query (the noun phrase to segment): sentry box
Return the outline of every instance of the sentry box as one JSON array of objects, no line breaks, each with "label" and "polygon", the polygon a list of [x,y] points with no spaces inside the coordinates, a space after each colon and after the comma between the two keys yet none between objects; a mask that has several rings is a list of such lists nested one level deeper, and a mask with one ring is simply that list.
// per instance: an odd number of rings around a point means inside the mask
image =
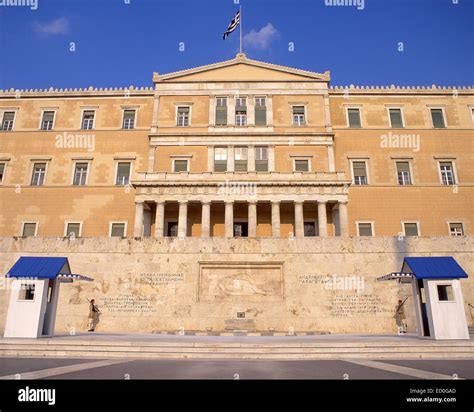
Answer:
[{"label": "sentry box", "polygon": [[7,315],[4,337],[36,338],[54,336],[54,331],[60,283],[71,283],[75,280],[93,281],[93,279],[84,276],[71,273],[68,259],[64,257],[20,257],[5,276],[12,279],[10,299]]},{"label": "sentry box", "polygon": [[377,279],[378,280],[397,280],[402,283],[411,283],[416,317],[417,330],[419,337],[435,339],[469,339],[469,334],[460,279],[469,277],[453,257],[446,256],[441,257],[405,257],[401,272],[393,272]]}]

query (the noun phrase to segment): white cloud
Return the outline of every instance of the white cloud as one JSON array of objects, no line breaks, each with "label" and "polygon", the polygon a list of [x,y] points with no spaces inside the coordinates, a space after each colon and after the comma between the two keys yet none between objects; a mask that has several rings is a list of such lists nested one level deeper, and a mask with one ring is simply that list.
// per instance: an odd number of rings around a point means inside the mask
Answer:
[{"label": "white cloud", "polygon": [[61,17],[48,23],[40,24],[41,23],[36,24],[35,29],[38,32],[49,35],[64,34],[68,32],[69,28],[69,23],[68,19],[64,17]]},{"label": "white cloud", "polygon": [[267,49],[269,46],[272,40],[274,40],[278,34],[278,30],[270,23],[268,23],[258,31],[252,30],[244,36],[244,42],[246,46],[252,47],[258,49]]}]

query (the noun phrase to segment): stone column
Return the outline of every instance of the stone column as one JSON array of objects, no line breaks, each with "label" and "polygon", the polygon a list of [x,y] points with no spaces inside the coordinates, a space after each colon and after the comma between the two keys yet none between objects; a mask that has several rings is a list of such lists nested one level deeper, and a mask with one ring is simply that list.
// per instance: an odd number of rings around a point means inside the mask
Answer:
[{"label": "stone column", "polygon": [[257,202],[255,201],[249,201],[248,204],[248,237],[256,237],[257,225]]},{"label": "stone column", "polygon": [[304,225],[303,206],[303,202],[301,201],[295,201],[294,203],[295,215],[295,236],[298,237],[304,237]]},{"label": "stone column", "polygon": [[135,202],[136,208],[135,216],[134,231],[134,237],[142,237],[143,233],[143,223],[144,207],[144,203],[142,202]]},{"label": "stone column", "polygon": [[235,100],[234,96],[229,96],[227,100],[227,125],[230,126],[235,126]]},{"label": "stone column", "polygon": [[275,147],[273,146],[268,146],[268,171],[271,172],[275,171]]},{"label": "stone column", "polygon": [[227,149],[227,171],[230,172],[234,172],[235,170],[235,152],[234,147],[233,145],[229,145]]},{"label": "stone column", "polygon": [[211,202],[207,201],[203,201],[205,202],[202,202],[202,209],[201,230],[201,237],[206,238],[210,237],[210,212]]},{"label": "stone column", "polygon": [[327,210],[326,208],[327,202],[318,202],[318,222],[319,236],[322,237],[327,237],[328,233],[327,228]]},{"label": "stone column", "polygon": [[208,172],[213,172],[214,170],[214,146],[208,146]]},{"label": "stone column", "polygon": [[155,226],[155,236],[156,238],[160,238],[164,236],[164,218],[165,206],[165,202],[157,202],[156,205]]},{"label": "stone column", "polygon": [[267,109],[267,126],[271,127],[272,125],[273,127],[273,102],[272,97],[271,95],[267,95],[266,103]]},{"label": "stone column", "polygon": [[255,96],[248,96],[247,99],[247,125],[250,126],[255,126]]},{"label": "stone column", "polygon": [[179,208],[178,229],[178,238],[182,238],[186,237],[187,233],[187,201],[180,201],[179,204]]},{"label": "stone column", "polygon": [[247,163],[247,168],[248,172],[254,172],[255,170],[255,146],[251,145],[249,145],[247,149],[248,158]]},{"label": "stone column", "polygon": [[148,165],[147,172],[151,173],[152,172],[154,171],[155,165],[155,158],[156,146],[152,146],[150,143],[149,148],[148,161]]},{"label": "stone column", "polygon": [[214,125],[215,127],[216,106],[216,97],[214,96],[210,96],[210,100],[209,117],[209,126],[213,127]]},{"label": "stone column", "polygon": [[277,238],[281,237],[280,230],[280,202],[278,201],[272,201],[271,204],[271,215],[272,233],[272,237]]},{"label": "stone column", "polygon": [[226,201],[225,204],[225,237],[233,237],[234,233],[233,232],[233,201]]},{"label": "stone column", "polygon": [[327,146],[328,160],[328,168],[329,172],[335,172],[335,166],[334,149],[333,145],[329,145]]},{"label": "stone column", "polygon": [[339,215],[340,235],[343,236],[348,236],[349,234],[348,221],[347,200],[343,202],[339,202]]}]

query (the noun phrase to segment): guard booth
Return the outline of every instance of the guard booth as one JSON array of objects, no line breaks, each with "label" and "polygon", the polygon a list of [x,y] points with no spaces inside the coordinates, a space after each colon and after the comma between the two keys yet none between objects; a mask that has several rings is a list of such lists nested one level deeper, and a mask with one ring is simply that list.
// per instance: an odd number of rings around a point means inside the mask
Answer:
[{"label": "guard booth", "polygon": [[434,339],[469,339],[469,334],[460,279],[469,277],[453,257],[405,257],[401,272],[393,272],[377,279],[378,281],[393,280],[403,283],[411,283],[416,317],[417,330],[419,337]]},{"label": "guard booth", "polygon": [[93,279],[84,276],[71,273],[68,259],[64,257],[21,257],[6,274],[6,278],[12,278],[10,300],[7,315],[4,337],[12,337],[33,338],[54,336],[54,331],[60,283],[71,283],[75,280],[93,281]]}]

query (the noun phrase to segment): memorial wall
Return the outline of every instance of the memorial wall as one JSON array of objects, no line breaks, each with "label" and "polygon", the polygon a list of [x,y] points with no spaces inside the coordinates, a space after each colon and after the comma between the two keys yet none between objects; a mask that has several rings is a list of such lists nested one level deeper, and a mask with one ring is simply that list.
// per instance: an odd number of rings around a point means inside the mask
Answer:
[{"label": "memorial wall", "polygon": [[398,299],[409,297],[406,303],[408,331],[415,332],[415,323],[411,286],[393,281],[377,282],[376,278],[393,271],[400,271],[404,256],[453,256],[471,277],[461,281],[468,324],[474,324],[468,303],[474,303],[473,258],[473,237],[412,238],[384,237],[275,239],[175,238],[150,239],[114,238],[0,238],[0,332],[3,331],[10,294],[9,283],[2,277],[20,256],[66,256],[69,260],[72,272],[92,277],[94,281],[61,284],[56,325],[56,334],[82,332],[87,329],[88,300],[94,298],[102,313],[96,331],[117,332],[172,332],[184,334],[199,332],[260,332],[297,334],[302,332],[375,334],[397,332],[394,315]]}]

